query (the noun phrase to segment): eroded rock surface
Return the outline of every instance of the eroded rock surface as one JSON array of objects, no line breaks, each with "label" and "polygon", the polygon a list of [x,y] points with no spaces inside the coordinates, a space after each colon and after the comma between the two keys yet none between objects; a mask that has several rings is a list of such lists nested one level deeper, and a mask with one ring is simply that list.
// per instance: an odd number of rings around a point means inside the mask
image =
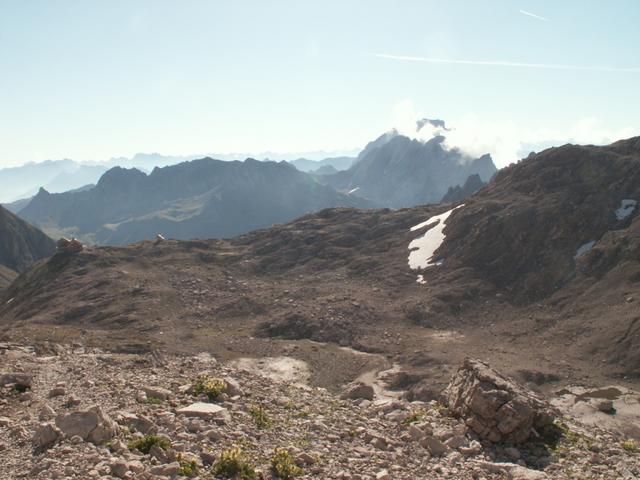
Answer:
[{"label": "eroded rock surface", "polygon": [[451,381],[445,392],[445,396],[452,413],[465,420],[466,424],[479,436],[492,442],[500,442],[518,444],[529,440],[535,433],[536,429],[540,430],[553,423],[554,413],[551,406],[531,391],[497,372],[481,361],[470,359],[466,359]]}]

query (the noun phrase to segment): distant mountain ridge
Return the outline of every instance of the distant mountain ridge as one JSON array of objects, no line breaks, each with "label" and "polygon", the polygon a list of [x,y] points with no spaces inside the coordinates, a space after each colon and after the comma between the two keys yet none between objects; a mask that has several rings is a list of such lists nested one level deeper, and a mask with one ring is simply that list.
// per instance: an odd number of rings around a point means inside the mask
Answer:
[{"label": "distant mountain ridge", "polygon": [[311,160],[304,158],[300,158],[289,162],[301,171],[308,172],[316,171],[324,167],[331,167],[339,171],[349,169],[356,160],[356,158],[344,156],[345,157],[332,157],[321,160]]},{"label": "distant mountain ridge", "polygon": [[[445,137],[439,134],[427,141],[418,140],[399,134],[397,130],[390,130],[368,144],[360,154],[352,167],[345,171],[321,177],[322,181],[341,191],[355,191],[357,195],[388,207],[398,208],[430,203],[438,203],[451,187],[463,184],[470,175],[478,175],[483,182],[488,182],[497,170],[489,154],[476,158],[472,158],[457,149],[449,149],[445,147]],[[445,134],[447,130],[443,121],[423,119],[417,123],[416,131],[420,130],[427,124],[440,129]]]},{"label": "distant mountain ridge", "polygon": [[373,203],[363,199],[341,194],[315,180],[286,162],[263,162],[252,159],[230,162],[207,158],[156,169],[148,175],[138,170],[116,167],[106,172],[94,188],[82,192],[53,194],[42,189],[21,212],[21,216],[46,230],[72,234],[91,242],[103,244],[119,244],[154,238],[157,233],[173,238],[182,239],[231,236],[292,219],[303,214],[334,206],[372,207]]},{"label": "distant mountain ridge", "polygon": [[138,153],[131,157],[115,157],[103,162],[93,161],[78,161],[67,159],[32,162],[17,167],[0,168],[0,202],[9,203],[33,197],[41,187],[52,193],[59,193],[79,188],[89,184],[97,183],[102,174],[113,167],[136,168],[145,172],[151,172],[154,168],[167,166],[206,157],[227,161],[239,160],[255,156],[266,161],[270,159],[291,161],[310,166],[299,168],[304,171],[316,169],[323,165],[324,158],[327,164],[333,164],[340,170],[347,168],[355,157],[332,157],[330,152],[307,152],[304,159],[300,153],[280,154],[273,152],[265,152],[258,155],[243,153],[196,155],[163,155],[159,153]]}]

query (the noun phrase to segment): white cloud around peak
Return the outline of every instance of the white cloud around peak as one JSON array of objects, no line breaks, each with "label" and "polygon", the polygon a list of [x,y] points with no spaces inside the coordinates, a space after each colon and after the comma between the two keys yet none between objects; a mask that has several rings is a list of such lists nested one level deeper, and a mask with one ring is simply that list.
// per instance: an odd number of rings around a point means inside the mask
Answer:
[{"label": "white cloud around peak", "polygon": [[527,156],[529,152],[569,143],[603,145],[639,134],[639,130],[631,126],[618,129],[611,128],[595,117],[580,118],[566,128],[556,130],[545,127],[533,128],[510,121],[495,121],[470,112],[455,119],[442,118],[451,131],[445,131],[428,124],[417,133],[415,120],[423,118],[441,118],[417,110],[411,100],[402,100],[393,107],[389,127],[397,129],[400,134],[423,141],[428,141],[436,135],[443,134],[446,138],[445,144],[447,148],[457,148],[466,154],[475,158],[489,152],[498,167],[505,166]]}]

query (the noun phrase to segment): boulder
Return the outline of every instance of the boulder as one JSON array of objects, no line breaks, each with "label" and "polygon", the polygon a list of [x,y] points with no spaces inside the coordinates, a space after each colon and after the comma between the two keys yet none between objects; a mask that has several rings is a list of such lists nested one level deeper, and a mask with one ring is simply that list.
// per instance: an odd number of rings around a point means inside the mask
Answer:
[{"label": "boulder", "polygon": [[373,400],[374,396],[374,390],[372,386],[360,382],[349,384],[342,394],[340,398],[354,400],[358,399]]},{"label": "boulder", "polygon": [[89,441],[97,445],[103,443],[112,438],[117,434],[118,428],[116,424],[103,412],[99,406],[94,406],[88,409],[65,414],[58,415],[55,420],[56,425],[64,434],[68,439],[76,435],[87,441]]},{"label": "boulder", "polygon": [[34,434],[33,439],[33,444],[37,447],[43,448],[47,448],[55,443],[58,439],[62,437],[62,432],[51,423],[41,423],[37,428]]},{"label": "boulder", "polygon": [[556,414],[549,404],[528,389],[490,368],[487,364],[477,360],[465,359],[463,364],[456,373],[444,393],[444,397],[453,415],[463,419],[470,428],[481,438],[497,443],[519,444],[529,440],[536,430],[542,429],[552,423]]}]

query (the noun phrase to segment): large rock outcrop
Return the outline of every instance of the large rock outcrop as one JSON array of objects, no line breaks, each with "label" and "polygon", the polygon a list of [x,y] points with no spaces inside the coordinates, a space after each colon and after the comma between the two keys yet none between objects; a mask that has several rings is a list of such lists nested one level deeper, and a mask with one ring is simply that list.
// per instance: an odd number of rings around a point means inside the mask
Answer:
[{"label": "large rock outcrop", "polygon": [[536,435],[535,431],[550,425],[555,417],[551,406],[533,392],[497,372],[479,360],[465,359],[444,393],[451,412],[456,416],[464,419],[467,425],[481,438],[494,442],[517,444],[525,442]]}]

